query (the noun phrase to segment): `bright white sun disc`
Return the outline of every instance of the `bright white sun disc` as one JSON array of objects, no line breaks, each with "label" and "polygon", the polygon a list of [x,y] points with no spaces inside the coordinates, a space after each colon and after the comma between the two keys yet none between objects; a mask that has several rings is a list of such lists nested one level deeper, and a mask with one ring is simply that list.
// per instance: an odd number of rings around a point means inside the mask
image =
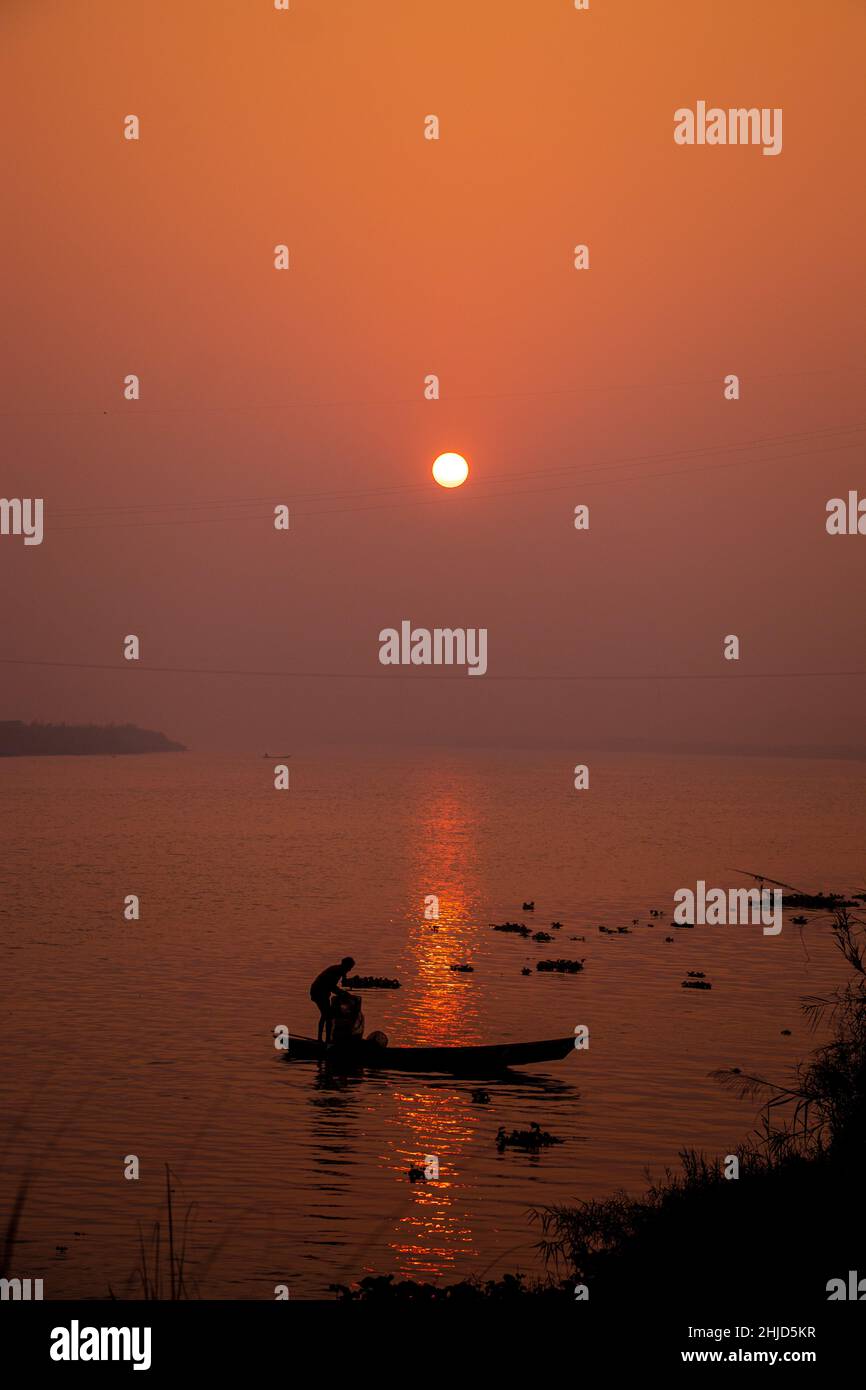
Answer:
[{"label": "bright white sun disc", "polygon": [[432,471],[435,481],[444,488],[453,488],[462,485],[468,476],[469,466],[466,460],[459,454],[449,451],[438,456],[433,464]]}]

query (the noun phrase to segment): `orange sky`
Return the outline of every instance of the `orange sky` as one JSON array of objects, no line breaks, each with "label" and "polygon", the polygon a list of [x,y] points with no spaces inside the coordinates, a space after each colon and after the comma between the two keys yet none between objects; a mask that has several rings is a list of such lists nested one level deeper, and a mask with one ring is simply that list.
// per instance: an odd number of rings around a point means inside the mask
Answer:
[{"label": "orange sky", "polygon": [[[0,718],[132,719],[201,747],[258,747],[279,740],[564,742],[640,738],[737,745],[861,743],[863,679],[586,683],[404,680],[324,681],[145,673],[145,666],[379,673],[377,632],[408,617],[421,626],[487,626],[490,676],[843,670],[864,667],[865,538],[828,538],[823,523],[826,499],[866,485],[863,457],[863,5],[852,3],[602,3],[577,13],[568,0],[297,1],[283,14],[267,0],[152,0],[138,7],[107,0],[5,0],[0,21],[6,211],[2,223],[5,335],[0,407],[6,440],[0,494],[45,497],[46,541],[38,548],[0,536],[4,658],[119,664],[123,635],[142,637],[141,670],[4,667]],[[784,151],[675,146],[673,111],[697,103],[783,108]],[[448,495],[427,482],[434,455],[457,448],[473,463],[470,484]],[[268,507],[281,500],[293,507],[292,532],[274,533]],[[720,658],[725,633],[744,644],[737,671]],[[575,534],[570,517],[580,501],[591,505],[591,531]],[[126,373],[141,375],[142,401],[122,401]],[[722,378],[740,374],[742,400],[723,401]],[[141,141],[122,139],[123,116],[140,116]],[[423,378],[439,373],[443,398],[424,401]],[[273,246],[290,245],[291,270],[273,270]],[[590,245],[590,271],[572,269],[573,246]],[[424,116],[440,119],[440,140],[423,139]]]}]

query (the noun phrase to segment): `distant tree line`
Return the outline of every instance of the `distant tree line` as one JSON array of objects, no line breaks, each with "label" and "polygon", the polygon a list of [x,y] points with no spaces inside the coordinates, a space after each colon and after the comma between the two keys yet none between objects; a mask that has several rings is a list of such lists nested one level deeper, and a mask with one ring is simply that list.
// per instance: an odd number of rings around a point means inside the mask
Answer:
[{"label": "distant tree line", "polygon": [[83,725],[13,721],[0,721],[0,756],[117,754],[186,751],[184,745],[170,740],[160,732],[138,728],[134,724]]}]

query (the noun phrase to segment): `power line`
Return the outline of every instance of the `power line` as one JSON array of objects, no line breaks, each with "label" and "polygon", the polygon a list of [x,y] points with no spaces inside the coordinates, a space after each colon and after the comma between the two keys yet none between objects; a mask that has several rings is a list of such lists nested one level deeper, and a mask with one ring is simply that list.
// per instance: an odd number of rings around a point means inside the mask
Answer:
[{"label": "power line", "polygon": [[[374,672],[294,671],[232,668],[204,668],[161,666],[142,666],[138,663],[126,662],[122,665],[106,663],[71,662],[18,658],[0,658],[0,666],[27,666],[120,672],[134,670],[141,674],[182,674],[263,678],[347,680],[392,680],[407,679],[423,682],[426,678],[417,672],[395,667],[388,671]],[[487,673],[480,679],[499,682],[563,682],[645,681],[818,679],[866,676],[866,669],[760,672],[680,673],[552,673],[499,675]],[[429,679],[433,681],[454,680],[465,682],[468,678],[467,672],[443,673]]]},{"label": "power line", "polygon": [[[764,436],[728,444],[698,445],[678,450],[666,450],[648,454],[628,455],[607,462],[592,465],[579,476],[585,476],[586,471],[601,471],[640,463],[746,450],[763,446],[772,447],[810,439],[820,440],[859,431],[866,428],[866,421],[847,425],[823,426],[817,429]],[[113,504],[103,507],[59,508],[56,515],[96,514],[119,511],[177,509],[279,502],[281,498],[260,496],[254,498],[220,499],[191,503],[180,502]],[[422,483],[404,483],[357,489],[342,488],[303,493],[293,492],[291,498],[313,501],[349,498],[362,498],[400,492],[430,492],[430,483],[426,480]],[[473,480],[473,489],[490,484],[574,473],[575,464],[479,476]]]},{"label": "power line", "polygon": [[[596,479],[584,475],[546,488],[534,487],[493,493],[483,499],[474,494],[475,501],[496,502],[515,497],[534,497],[562,491],[584,484],[590,488],[647,482],[662,478],[681,476],[690,478],[729,468],[747,466],[761,467],[814,456],[814,449],[797,453],[781,455],[765,459],[742,458],[697,469],[676,469],[658,473],[639,474],[629,477]],[[268,522],[273,520],[271,515],[228,515],[200,518],[166,518],[150,521],[109,519],[53,528],[53,532],[59,533],[97,529],[136,529],[163,526],[187,526],[219,523]],[[294,510],[295,517],[332,516],[413,507],[441,506],[440,498],[428,496],[424,498],[407,498],[394,501],[373,502],[370,506],[333,507],[307,511]],[[844,444],[830,445],[823,448],[824,454],[863,447],[859,440]]]},{"label": "power line", "polygon": [[[813,449],[798,453],[782,455],[766,459],[737,459],[726,463],[710,464],[706,468],[669,470],[665,472],[640,474],[628,477],[598,479],[581,477],[546,488],[533,487],[494,494],[484,501],[495,501],[515,497],[533,497],[567,490],[582,483],[591,488],[646,482],[664,478],[680,476],[690,478],[734,467],[751,466],[760,467],[814,456]],[[297,516],[327,516],[386,509],[405,506],[436,505],[436,500],[408,499],[404,502],[375,504],[367,507],[330,508],[307,512],[297,512]],[[822,452],[829,453],[863,447],[860,441],[827,447]]]}]

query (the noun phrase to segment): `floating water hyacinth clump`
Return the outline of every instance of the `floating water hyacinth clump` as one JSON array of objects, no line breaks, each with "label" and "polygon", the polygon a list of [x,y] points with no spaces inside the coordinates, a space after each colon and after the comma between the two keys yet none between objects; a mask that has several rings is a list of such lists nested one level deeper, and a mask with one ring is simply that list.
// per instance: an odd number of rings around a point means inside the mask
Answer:
[{"label": "floating water hyacinth clump", "polygon": [[541,1148],[565,1142],[563,1140],[553,1136],[549,1133],[541,1130],[539,1125],[535,1122],[530,1122],[529,1129],[520,1131],[514,1130],[507,1134],[504,1127],[500,1127],[497,1133],[495,1142],[498,1149],[501,1153],[508,1147],[518,1148],[530,1151],[536,1151]]},{"label": "floating water hyacinth clump", "polygon": [[531,934],[530,929],[523,924],[508,922],[500,924],[491,924],[493,930],[499,932],[517,934],[527,938]]}]

